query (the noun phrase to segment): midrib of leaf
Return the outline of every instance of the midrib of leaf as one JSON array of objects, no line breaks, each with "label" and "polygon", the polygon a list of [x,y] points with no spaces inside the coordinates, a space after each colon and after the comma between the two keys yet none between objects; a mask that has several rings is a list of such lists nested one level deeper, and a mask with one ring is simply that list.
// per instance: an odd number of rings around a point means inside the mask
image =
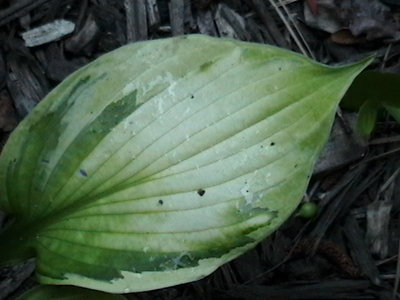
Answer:
[{"label": "midrib of leaf", "polygon": [[[201,108],[200,110],[196,111],[191,115],[182,120],[176,124],[173,128],[168,131],[170,131],[179,126],[182,122],[186,121],[190,118],[196,113],[206,110],[210,105],[214,105],[216,102],[211,102],[210,104],[205,107]],[[99,165],[98,169],[103,165],[115,155],[117,154],[119,150],[131,140],[131,138],[130,138],[122,145],[113,152],[113,154],[108,157],[103,163]],[[105,182],[109,180],[116,175],[120,173],[120,172],[128,167],[127,163],[122,169],[118,170],[106,178],[104,178],[100,185]],[[79,192],[80,187],[78,185],[74,191],[74,193],[66,199],[63,200],[69,202],[69,199],[73,198],[76,193]],[[141,150],[142,151],[137,154],[138,157],[141,153],[144,153],[147,148],[156,143],[159,139],[159,138],[155,140],[150,144]],[[231,92],[226,95],[225,95],[220,98],[224,98],[228,96],[233,93],[238,92],[238,90],[234,90],[236,91]],[[79,197],[84,197],[89,194],[96,188],[95,186],[92,190],[81,196]],[[281,92],[287,89],[288,88],[286,88],[276,91],[276,93]],[[142,182],[142,178],[138,178],[135,182]],[[258,81],[264,80],[268,80],[268,78],[273,75],[271,75],[266,78],[264,78]],[[246,107],[251,105],[255,103],[253,102],[246,105],[244,106]],[[87,183],[83,181],[82,185],[89,184],[89,180]],[[257,99],[255,101],[265,100],[263,99]],[[239,90],[240,90],[246,87],[240,87]],[[230,114],[232,115],[239,111],[237,111]],[[226,139],[225,137],[224,139],[218,142],[218,143]],[[130,180],[133,178],[129,178],[125,180]],[[206,86],[204,86],[200,88],[206,88]],[[222,120],[221,119],[215,121],[217,121],[218,122]],[[264,119],[267,117],[265,116],[262,118]],[[249,85],[255,83],[253,82],[254,83],[249,83]],[[283,110],[286,107],[282,107]],[[219,101],[221,100],[217,100],[217,103]],[[174,106],[170,108],[173,109]],[[146,127],[142,129],[143,131]],[[176,146],[178,147],[180,144]],[[274,93],[271,94],[275,94],[275,91]],[[277,112],[276,110],[274,113]],[[225,119],[226,117],[222,118]],[[228,138],[231,137],[230,135]],[[90,154],[89,152],[88,157]],[[136,156],[135,161],[137,158]],[[189,158],[186,159],[190,159],[190,156]],[[178,104],[181,102],[177,103]]]},{"label": "midrib of leaf", "polygon": [[[85,200],[83,198],[79,199],[68,207],[62,208],[58,211],[53,212],[51,217],[44,218],[42,222],[43,226],[37,227],[41,229],[39,229],[34,231],[34,235],[42,229],[52,225],[60,220],[65,218],[77,211],[79,211],[88,205],[97,201],[97,200],[116,193],[126,188],[127,187],[122,186],[90,197]],[[153,179],[150,177],[155,175],[153,174],[139,179],[134,183],[130,183],[129,188],[133,187],[151,180]],[[313,112],[309,111],[307,114],[298,119],[294,123],[289,126],[284,128],[280,131],[274,133],[274,135],[291,127],[296,126],[297,123]],[[280,157],[278,160],[284,159],[295,147],[294,145],[290,150],[286,152],[285,156]],[[228,180],[233,180],[238,177],[243,176],[250,173],[245,173],[244,174],[240,174],[233,178]],[[177,193],[170,193],[172,194],[154,195],[154,197],[160,196],[173,195]],[[336,82],[329,82],[331,83],[320,89],[328,89],[329,85]],[[320,124],[316,124],[311,131],[312,133]],[[321,119],[325,119],[329,112],[327,114],[321,115]],[[170,174],[165,177],[171,176],[176,174]],[[216,186],[221,184],[225,182],[225,181],[217,184]],[[186,192],[191,192],[189,191],[181,191],[181,193]],[[269,164],[269,163],[267,165],[263,165],[261,168],[263,168]],[[277,161],[275,160],[269,162],[272,163]],[[295,102],[294,104],[299,104],[299,102]],[[251,173],[256,170],[251,170],[250,172]],[[208,186],[205,188],[209,188],[212,186]],[[249,148],[255,145],[250,145]],[[195,190],[191,190],[191,191],[195,192]],[[287,106],[285,109],[289,107]],[[132,199],[128,200],[131,201]]]},{"label": "midrib of leaf", "polygon": [[[190,160],[193,156],[197,155],[202,152],[210,149],[212,147],[208,147],[208,148],[196,153],[182,161],[175,164],[176,165],[171,165],[164,169],[160,170],[155,174],[149,174],[143,177],[139,177],[134,180],[131,178],[126,179],[125,181],[133,180],[128,183],[127,185],[122,182],[111,190],[105,191],[98,194],[93,195],[92,197],[102,198],[118,192],[128,187],[132,187],[146,182],[154,180],[154,176],[170,168],[187,160]],[[255,120],[255,122],[248,127],[241,130],[232,135],[225,137],[216,143],[215,145],[234,137],[237,134],[241,132],[249,129],[253,126],[265,120],[269,116],[265,116],[259,120]],[[269,136],[264,139],[265,140],[272,137],[289,128],[296,126],[297,122],[302,120],[312,112],[310,110],[307,114],[298,119],[293,123],[285,127]],[[293,105],[301,105],[301,102],[305,100],[304,98],[299,101],[294,102],[288,105],[273,113],[275,115],[283,112],[288,109]],[[329,89],[329,85],[336,83],[333,81],[327,85],[318,88],[311,94],[306,96],[309,97],[316,93],[321,89]],[[236,153],[233,153],[225,157],[216,159],[215,161],[212,161],[206,165],[200,166],[203,167],[214,164],[218,160],[225,159],[232,156],[236,155]],[[173,173],[163,177],[157,178],[158,179],[178,174],[178,173]],[[186,170],[179,173],[183,173],[195,169],[189,169],[191,170]],[[247,149],[255,145],[257,144],[252,144],[247,147]],[[321,117],[321,119],[325,117],[325,115]],[[263,100],[262,98],[257,100]],[[155,195],[157,196],[161,196],[163,195]],[[250,103],[249,105],[254,104]],[[228,117],[232,116],[232,114],[229,116]]]},{"label": "midrib of leaf", "polygon": [[[252,128],[262,122],[267,118],[281,113],[297,104],[301,106],[301,102],[307,100],[304,98],[300,100],[295,101],[286,106],[283,106],[273,111],[268,115],[261,116],[248,126],[245,128],[235,132],[230,135],[222,137],[213,144],[207,147],[180,161],[163,169],[156,171],[160,173],[175,166],[191,159],[195,156],[210,150],[215,146],[232,138],[235,138],[239,134]],[[126,182],[131,180],[135,182],[145,182],[147,178],[156,175],[155,173],[140,176],[140,172],[152,165],[157,163],[157,161],[165,155],[172,152],[187,141],[184,140],[170,149],[161,156],[157,157],[155,160],[144,166],[133,176],[120,183],[122,185]],[[220,122],[232,117],[236,114],[245,109],[256,104],[261,101],[264,101],[268,97],[284,91],[288,88],[287,87],[272,93],[267,96],[261,97],[233,112],[229,116],[224,116],[215,122]],[[272,138],[277,134],[286,129],[293,126],[292,123],[269,136],[263,137],[264,140]],[[205,165],[199,166],[200,167],[206,166],[214,163],[220,159],[225,159],[236,154],[237,153],[231,153],[231,154],[214,160]],[[189,137],[193,137],[207,129],[208,128],[202,128]],[[142,150],[135,159],[139,159],[139,155],[145,152],[148,147]],[[151,145],[155,144],[160,139],[156,139]],[[184,120],[176,125],[173,129],[179,126]],[[312,95],[318,91],[316,91],[311,94],[307,95],[307,97]],[[251,144],[248,148],[249,148],[257,144]],[[304,118],[304,114],[298,121]],[[119,173],[124,169],[120,169],[117,173]],[[189,118],[194,116],[192,114]],[[209,107],[207,107],[202,110],[204,110]],[[123,167],[127,169],[127,166]],[[294,85],[294,87],[299,85]],[[254,142],[258,143],[259,141]]]},{"label": "midrib of leaf", "polygon": [[[238,66],[236,66],[228,70],[223,74],[215,78],[211,78],[207,83],[191,93],[195,93],[201,90],[207,88],[208,84],[215,80],[216,80],[224,76],[228,76],[229,74],[228,72],[234,71]],[[102,167],[102,166],[116,155],[120,149],[124,147],[134,136],[126,140],[119,148],[115,149],[113,153],[99,165],[97,169],[93,170],[95,171]],[[75,187],[72,194],[67,198],[62,200],[68,202],[72,198],[73,198],[76,193],[78,193],[81,187],[87,185],[85,184],[90,184],[90,180],[82,182],[81,186]],[[126,164],[122,169],[118,170],[112,174],[108,177],[103,179],[104,180],[98,184],[100,185],[109,180],[116,175],[126,168]],[[162,114],[165,114],[172,110],[176,105],[182,104],[182,100],[191,100],[186,97],[181,99],[177,103],[173,105],[167,110]],[[137,131],[136,136],[138,134],[149,126],[153,124],[156,120],[154,120],[148,124],[138,132]],[[171,130],[175,128],[180,124],[194,115],[192,114],[175,125]],[[158,138],[149,145],[142,150],[138,155],[143,152],[151,145],[158,141]],[[194,74],[199,71],[196,70],[190,73]],[[248,65],[252,65],[255,62],[249,62]],[[86,195],[90,193],[92,191],[88,191]],[[215,104],[213,101],[210,105]],[[66,186],[68,182],[66,182],[64,186]],[[80,169],[77,167],[76,171]],[[204,106],[201,110],[205,109]],[[57,194],[53,197],[56,198]],[[90,154],[88,152],[88,157]],[[222,96],[226,97],[227,95]],[[193,112],[197,113],[198,111]],[[176,81],[179,82],[180,80]],[[233,91],[236,92],[237,90]]]},{"label": "midrib of leaf", "polygon": [[[118,151],[126,145],[134,136],[129,138],[108,157],[103,161],[95,171],[96,171],[107,162],[114,157]],[[71,195],[67,198],[62,200],[68,202],[77,193],[81,187],[82,186],[86,184],[86,180],[85,182],[82,182],[82,185],[77,187],[73,191],[72,195]],[[181,98],[176,104],[172,105],[170,109],[167,110],[162,114],[160,116],[164,114],[165,114],[172,109],[177,105],[181,104],[181,101],[186,99],[190,97],[188,96],[184,97],[186,98]],[[68,183],[70,181],[66,180],[64,184],[54,196],[55,198],[59,194]],[[206,87],[208,83],[212,82],[214,80],[220,78],[218,77],[216,78],[211,78],[209,82],[205,85],[195,91],[196,92],[202,88]],[[148,127],[150,125],[157,121],[157,119],[154,119],[153,121],[148,124],[143,128],[140,130],[142,131]],[[110,179],[113,175],[109,177],[104,179],[102,183],[99,184],[101,184],[105,182]],[[184,78],[179,79],[181,80],[177,80],[177,83],[178,82],[186,79]],[[89,152],[86,156],[86,157],[91,156],[89,155],[93,152]],[[236,68],[232,68],[228,70],[227,71],[231,71]],[[79,167],[75,169],[75,172],[79,170]],[[193,71],[193,73],[199,72],[198,71],[198,70]],[[124,121],[122,119],[120,123]],[[137,135],[140,131],[136,133]],[[104,138],[106,137],[105,135]]]}]

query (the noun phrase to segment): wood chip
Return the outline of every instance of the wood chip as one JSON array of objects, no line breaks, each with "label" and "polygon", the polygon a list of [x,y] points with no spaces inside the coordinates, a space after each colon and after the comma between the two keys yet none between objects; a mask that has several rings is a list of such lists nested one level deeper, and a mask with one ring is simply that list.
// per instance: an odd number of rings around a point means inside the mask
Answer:
[{"label": "wood chip", "polygon": [[6,278],[6,280],[0,281],[0,286],[1,296],[2,296],[1,300],[13,298],[11,294],[16,291],[21,284],[29,277],[32,275],[35,269],[35,264],[33,260],[29,260],[29,261],[17,264],[11,267],[1,269],[0,278]]},{"label": "wood chip", "polygon": [[5,132],[9,132],[13,130],[17,125],[18,124],[17,117],[15,113],[15,111],[12,105],[12,102],[8,93],[4,90],[3,90],[1,91],[0,92],[0,129]]},{"label": "wood chip", "polygon": [[354,260],[358,265],[363,273],[376,285],[380,285],[379,272],[374,261],[369,253],[367,244],[364,239],[364,235],[362,231],[354,217],[350,215],[346,219],[344,227],[344,233],[348,241],[348,244],[350,248],[350,252]]},{"label": "wood chip", "polygon": [[324,200],[326,204],[322,212],[318,217],[318,219],[311,233],[311,236],[321,239],[332,225],[336,219],[346,213],[350,207],[362,192],[370,186],[378,177],[383,168],[379,165],[374,168],[369,170],[368,176],[365,176],[364,171],[367,169],[365,165],[361,165],[351,171],[348,171],[348,175],[344,179],[349,181],[339,190],[334,190],[334,196],[329,197],[329,201]]},{"label": "wood chip", "polygon": [[185,33],[189,33],[196,32],[197,30],[197,24],[193,13],[192,4],[192,0],[184,0],[184,29]]},{"label": "wood chip", "polygon": [[234,31],[236,36],[241,40],[248,41],[250,40],[250,36],[245,27],[246,27],[244,18],[232,9],[226,5],[221,3],[218,7],[218,11],[220,15],[230,26]]},{"label": "wood chip", "polygon": [[26,47],[33,47],[45,44],[59,39],[66,35],[67,35],[73,32],[75,28],[75,23],[66,20],[60,19],[46,24],[22,33],[22,38],[24,39]]},{"label": "wood chip", "polygon": [[[80,2],[79,13],[75,25],[76,23],[76,30],[80,30],[85,19],[86,13],[87,15],[88,5],[88,1],[90,0],[83,0],[81,1]],[[91,14],[90,12],[89,14]]]},{"label": "wood chip", "polygon": [[212,36],[217,36],[217,30],[215,26],[214,19],[212,15],[211,11],[198,11],[197,15],[196,20],[198,27],[200,33],[205,34]]},{"label": "wood chip", "polygon": [[124,0],[124,4],[126,12],[127,43],[131,42],[145,40],[148,38],[147,23],[147,19],[146,4],[145,0]]},{"label": "wood chip", "polygon": [[36,105],[38,103],[28,95],[25,94],[25,92],[20,90],[20,86],[24,84],[21,81],[18,77],[16,73],[11,72],[9,75],[7,82],[7,86],[12,96],[17,110],[20,117],[24,117],[30,113]]},{"label": "wood chip", "polygon": [[261,29],[259,27],[253,19],[249,18],[247,21],[246,27],[251,37],[251,40],[260,43],[265,43],[265,39],[263,37]]},{"label": "wood chip", "polygon": [[275,44],[282,47],[287,48],[288,48],[288,44],[284,38],[278,27],[278,26],[273,17],[269,12],[264,0],[252,0],[248,2],[250,2],[254,8],[255,11],[260,18],[262,22],[263,22],[268,33],[273,39]]},{"label": "wood chip", "polygon": [[48,78],[55,82],[60,82],[73,72],[88,63],[88,60],[84,58],[67,60],[64,55],[62,47],[56,44],[52,44],[44,50],[37,51],[36,55],[46,70],[46,74]]},{"label": "wood chip", "polygon": [[[90,10],[93,14],[100,32],[98,40],[95,47],[97,55],[103,53],[111,51],[127,43],[126,32],[127,27],[126,18],[120,10],[116,8],[116,5],[113,6],[109,5],[102,6],[92,6],[91,10]],[[144,29],[147,35],[147,28]]]},{"label": "wood chip", "polygon": [[392,203],[388,201],[381,201],[377,200],[368,205],[367,210],[367,232],[366,236],[372,253],[378,255],[382,259],[386,257],[388,253],[389,231],[389,227],[390,215],[392,207]]},{"label": "wood chip", "polygon": [[12,97],[17,112],[20,117],[25,117],[48,92],[48,83],[44,76],[44,72],[37,64],[26,57],[21,56],[15,53],[9,53],[7,60],[10,71],[7,81],[7,87]]},{"label": "wood chip", "polygon": [[157,29],[160,23],[160,17],[157,0],[146,0],[146,4],[147,14],[148,25],[149,29]]},{"label": "wood chip", "polygon": [[43,4],[48,2],[55,1],[56,0],[24,0],[20,1],[13,1],[13,5],[8,8],[5,9],[0,11],[0,26],[2,26],[20,17],[24,16],[37,7],[41,6]]},{"label": "wood chip", "polygon": [[95,41],[99,35],[99,28],[93,15],[94,14],[89,14],[87,18],[85,23],[79,32],[75,33],[73,36],[66,40],[65,45],[66,49],[70,52],[75,54],[79,53],[83,51],[86,55],[90,55],[92,53]]},{"label": "wood chip", "polygon": [[223,282],[221,282],[218,284],[222,286],[226,284],[229,288],[234,286],[238,283],[238,279],[237,278],[236,273],[233,269],[231,264],[225,264],[220,267],[220,270],[222,274],[220,274],[224,277],[219,279],[221,280],[222,278]]},{"label": "wood chip", "polygon": [[364,156],[367,146],[367,142],[359,135],[355,132],[356,122],[357,118],[355,114],[344,114],[343,117],[346,123],[350,125],[351,131],[350,133],[347,132],[346,127],[341,121],[337,119],[333,127],[329,140],[316,165],[314,169],[314,174],[327,173],[360,159]]},{"label": "wood chip", "polygon": [[220,5],[219,3],[214,19],[215,23],[218,30],[219,36],[229,38],[235,39],[239,39],[239,37],[236,32],[234,28],[229,23],[221,14],[221,10],[227,5],[221,3]]},{"label": "wood chip", "polygon": [[184,0],[171,0],[169,6],[171,25],[172,35],[174,36],[183,35],[184,33],[184,13],[185,11]]}]

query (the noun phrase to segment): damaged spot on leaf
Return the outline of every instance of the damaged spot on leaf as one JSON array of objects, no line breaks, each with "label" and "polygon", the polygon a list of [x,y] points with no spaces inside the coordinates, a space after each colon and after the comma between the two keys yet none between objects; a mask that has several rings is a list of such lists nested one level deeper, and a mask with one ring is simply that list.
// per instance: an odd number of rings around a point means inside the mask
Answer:
[{"label": "damaged spot on leaf", "polygon": [[200,68],[200,72],[205,72],[214,64],[212,63],[214,62],[210,61],[208,62],[207,62],[201,65]]}]

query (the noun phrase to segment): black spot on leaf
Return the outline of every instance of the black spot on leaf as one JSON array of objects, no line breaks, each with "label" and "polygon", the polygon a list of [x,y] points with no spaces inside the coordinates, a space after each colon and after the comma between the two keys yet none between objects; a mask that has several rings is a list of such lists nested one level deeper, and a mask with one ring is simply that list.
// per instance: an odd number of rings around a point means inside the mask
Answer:
[{"label": "black spot on leaf", "polygon": [[161,199],[158,200],[158,205],[161,205],[159,206],[163,205],[164,201]]},{"label": "black spot on leaf", "polygon": [[275,144],[275,142],[271,142],[270,145],[270,146],[274,146]]},{"label": "black spot on leaf", "polygon": [[197,192],[199,196],[203,196],[204,195],[206,191],[203,189],[199,189]]},{"label": "black spot on leaf", "polygon": [[79,171],[82,176],[87,177],[88,175],[86,171],[82,169]]}]

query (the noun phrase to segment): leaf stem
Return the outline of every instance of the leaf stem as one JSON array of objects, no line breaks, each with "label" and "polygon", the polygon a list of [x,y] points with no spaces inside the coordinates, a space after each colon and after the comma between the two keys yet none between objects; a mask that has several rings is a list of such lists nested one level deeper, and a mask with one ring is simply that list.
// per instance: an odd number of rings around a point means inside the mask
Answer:
[{"label": "leaf stem", "polygon": [[5,228],[0,234],[0,267],[12,265],[23,261],[31,258],[35,256],[35,252],[32,244],[32,237],[30,237],[26,234],[21,234],[21,232],[24,233],[23,224],[16,222]]}]

